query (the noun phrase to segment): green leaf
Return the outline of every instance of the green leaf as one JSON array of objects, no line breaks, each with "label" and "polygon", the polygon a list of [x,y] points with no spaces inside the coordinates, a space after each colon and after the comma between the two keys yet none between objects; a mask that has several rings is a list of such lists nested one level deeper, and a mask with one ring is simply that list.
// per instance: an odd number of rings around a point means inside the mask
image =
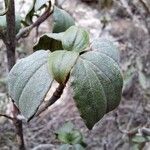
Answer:
[{"label": "green leaf", "polygon": [[137,143],[142,143],[147,141],[145,137],[138,135],[137,135],[132,138],[132,142]]},{"label": "green leaf", "polygon": [[81,143],[83,139],[81,133],[78,131],[73,131],[71,132],[72,136],[72,139],[71,144],[77,144]]},{"label": "green leaf", "polygon": [[93,50],[100,52],[102,52],[102,53],[107,55],[113,59],[118,63],[119,63],[119,53],[117,47],[110,41],[106,39],[101,38],[97,38],[99,39],[94,40],[91,46]]},{"label": "green leaf", "polygon": [[74,127],[74,125],[70,122],[65,123],[58,131],[57,134],[60,134],[66,132],[64,133],[68,133],[72,131]]},{"label": "green leaf", "polygon": [[64,144],[60,146],[59,150],[71,150],[72,149],[72,145],[66,144]]},{"label": "green leaf", "polygon": [[85,150],[85,148],[79,144],[75,144],[74,146],[73,144],[73,150]]},{"label": "green leaf", "polygon": [[81,55],[78,59],[75,65],[72,70],[70,77],[71,84],[72,90],[73,88],[74,99],[83,119],[84,119],[86,124],[89,129],[91,129],[94,125],[97,122],[108,112],[112,110],[118,106],[121,98],[121,94],[122,90],[123,82],[122,76],[120,72],[120,69],[118,65],[115,60],[109,57],[113,55],[109,55],[113,52],[110,48],[110,54],[106,56],[106,49],[101,49],[101,51],[92,51]]},{"label": "green leaf", "polygon": [[44,34],[40,37],[38,42],[34,45],[33,49],[34,51],[42,49],[47,50],[49,50],[53,52],[53,51],[62,49],[62,44],[61,40],[62,40],[64,34],[63,32],[61,33],[50,33]]},{"label": "green leaf", "polygon": [[77,144],[82,142],[82,136],[80,132],[76,131],[73,131],[69,132],[62,132],[59,134],[58,135],[58,139],[62,142],[68,144]]},{"label": "green leaf", "polygon": [[38,10],[50,0],[36,0],[34,7],[34,10],[37,11]]},{"label": "green leaf", "polygon": [[57,33],[66,31],[69,27],[75,24],[73,18],[69,15],[71,14],[69,14],[65,11],[57,7],[54,7],[54,11],[53,15],[54,21],[53,33]]},{"label": "green leaf", "polygon": [[64,49],[71,51],[75,51],[81,53],[79,52],[85,51],[86,47],[87,48],[89,44],[89,36],[87,32],[83,29],[76,26],[73,26],[71,27],[67,30],[66,31],[64,34],[64,38],[62,40],[62,44]]},{"label": "green leaf", "polygon": [[53,81],[48,72],[47,61],[49,52],[41,50],[36,52],[29,56],[18,61],[14,67],[12,69],[9,74],[8,79],[8,88],[9,94],[21,112],[22,114],[27,120],[31,118],[36,112],[46,95]]},{"label": "green leaf", "polygon": [[57,51],[50,53],[48,60],[49,68],[50,73],[58,83],[63,84],[65,83],[68,76],[70,72],[70,71],[75,63],[77,59],[78,55],[78,53],[74,52],[72,52],[64,50],[60,50],[58,51]]}]

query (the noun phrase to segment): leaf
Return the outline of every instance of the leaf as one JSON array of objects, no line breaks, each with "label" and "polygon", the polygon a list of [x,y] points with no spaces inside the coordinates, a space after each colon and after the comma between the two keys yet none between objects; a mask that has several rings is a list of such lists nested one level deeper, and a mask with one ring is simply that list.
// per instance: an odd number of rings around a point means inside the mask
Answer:
[{"label": "leaf", "polygon": [[65,124],[64,123],[63,127],[60,128],[57,133],[58,135],[58,139],[63,142],[69,144],[75,144],[82,143],[82,134],[78,131],[74,130],[74,127],[72,123],[70,122],[69,122]]},{"label": "leaf", "polygon": [[78,131],[72,131],[71,134],[72,135],[72,139],[71,144],[77,144],[81,143],[83,139],[81,133]]},{"label": "leaf", "polygon": [[74,127],[74,125],[70,122],[65,123],[58,131],[57,134],[60,134],[66,132],[64,133],[68,133],[72,131]]},{"label": "leaf", "polygon": [[58,51],[57,51],[50,53],[48,60],[48,64],[50,73],[58,83],[63,84],[65,83],[68,76],[70,72],[70,71],[75,63],[77,59],[78,55],[78,53],[74,52],[72,52],[64,50],[60,50]]},{"label": "leaf", "polygon": [[[101,49],[101,51],[93,51],[80,55],[80,56],[77,61],[73,68],[70,76],[71,86],[73,90],[74,98],[75,101],[78,109],[79,109],[81,116],[85,121],[86,125],[90,130],[94,125],[97,122],[108,112],[112,110],[118,106],[121,98],[121,94],[123,82],[119,67],[115,60],[110,57],[114,51],[113,50],[112,52],[110,48],[110,54],[106,56],[106,49]],[[109,46],[108,48],[107,52],[109,50]]]},{"label": "leaf", "polygon": [[131,149],[132,150],[140,150],[140,145],[138,144],[132,144]]},{"label": "leaf", "polygon": [[54,21],[53,33],[57,33],[66,31],[69,27],[75,24],[73,18],[69,15],[71,14],[69,14],[65,11],[57,7],[54,7],[54,11],[53,15]]},{"label": "leaf", "polygon": [[34,51],[42,49],[47,50],[53,51],[62,49],[62,45],[61,41],[63,37],[64,33],[63,32],[61,33],[50,33],[44,34],[40,37],[38,42],[34,45],[34,48],[33,46]]},{"label": "leaf", "polygon": [[62,132],[59,134],[58,135],[58,139],[62,142],[68,144],[77,144],[82,142],[82,136],[80,132],[76,131],[73,131],[69,132]]},{"label": "leaf", "polygon": [[64,144],[60,146],[59,150],[71,150],[72,149],[72,145],[66,144]]},{"label": "leaf", "polygon": [[16,64],[12,69],[9,74],[8,79],[8,88],[9,94],[21,112],[24,117],[28,120],[35,114],[39,106],[42,102],[49,89],[50,88],[53,81],[48,72],[47,65],[48,53],[50,52],[42,50],[36,52],[29,56],[18,61]]},{"label": "leaf", "polygon": [[74,146],[73,144],[73,150],[85,150],[85,148],[79,144],[75,144]]},{"label": "leaf", "polygon": [[147,141],[146,138],[142,137],[144,136],[137,135],[132,138],[132,142],[137,143],[142,143]]},{"label": "leaf", "polygon": [[71,51],[79,52],[79,53],[83,51],[85,51],[85,50],[89,44],[89,36],[87,32],[83,29],[76,26],[73,26],[71,27],[67,30],[66,31],[64,34],[64,38],[62,40],[62,44],[64,49]]},{"label": "leaf", "polygon": [[113,59],[118,63],[119,63],[119,53],[117,47],[110,41],[106,39],[101,38],[97,38],[99,39],[94,40],[91,46],[93,50],[100,52],[102,52],[102,53],[107,55]]},{"label": "leaf", "polygon": [[37,11],[38,10],[50,0],[36,0],[34,7],[34,10]]}]

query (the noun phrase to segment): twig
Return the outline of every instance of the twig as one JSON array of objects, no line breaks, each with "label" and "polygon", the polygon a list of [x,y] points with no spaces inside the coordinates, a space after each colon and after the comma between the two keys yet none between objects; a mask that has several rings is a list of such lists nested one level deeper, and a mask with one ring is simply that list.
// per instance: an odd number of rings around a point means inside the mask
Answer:
[{"label": "twig", "polygon": [[36,116],[40,115],[43,111],[45,111],[48,107],[56,102],[61,96],[65,87],[65,85],[61,84],[60,84],[55,91],[50,99],[41,105],[39,109],[35,115]]},{"label": "twig", "polygon": [[29,34],[32,29],[36,27],[37,27],[47,19],[53,12],[53,7],[51,11],[50,9],[50,5],[47,10],[32,24],[30,26],[26,27],[21,30],[20,31],[16,36],[16,38],[17,42],[20,38],[24,37],[24,35]]},{"label": "twig", "polygon": [[[10,71],[13,66],[14,66],[16,61],[15,54],[16,43],[15,24],[15,4],[14,0],[9,0],[9,7],[6,1],[6,6],[8,6],[8,11],[6,15],[7,29],[6,34],[6,38],[5,36],[4,42],[6,46],[7,52],[8,69]],[[15,127],[17,140],[18,144],[20,150],[25,150],[23,134],[22,123],[22,121],[17,118],[18,114],[19,114],[19,110],[18,109],[14,104],[13,102],[12,106],[13,104],[13,112],[12,110],[13,118],[13,123]]]},{"label": "twig", "polygon": [[12,120],[15,119],[5,114],[0,114],[0,117],[4,117],[8,119]]}]

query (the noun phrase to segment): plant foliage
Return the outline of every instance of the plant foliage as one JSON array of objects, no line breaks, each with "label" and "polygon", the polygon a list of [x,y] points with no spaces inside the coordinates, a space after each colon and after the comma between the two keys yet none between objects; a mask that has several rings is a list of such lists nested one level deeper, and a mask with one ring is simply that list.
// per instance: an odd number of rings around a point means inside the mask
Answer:
[{"label": "plant foliage", "polygon": [[[98,39],[94,41],[90,46],[89,43],[89,36],[87,31],[80,27],[75,26],[73,20],[70,15],[63,10],[55,7],[54,12],[54,24],[53,33],[47,33],[40,38],[38,43],[34,47],[35,50],[39,50],[26,58],[22,59],[13,67],[9,75],[8,86],[10,95],[15,102],[21,112],[28,120],[34,115],[39,107],[43,101],[46,95],[52,84],[53,80],[56,80],[59,84],[63,84],[70,83],[70,87],[73,91],[73,97],[76,103],[78,109],[88,128],[91,129],[105,114],[114,109],[118,106],[121,98],[121,94],[123,82],[118,62],[119,62],[119,57],[117,48],[109,41],[105,39]],[[74,133],[75,137],[77,136],[77,133]],[[50,51],[43,51],[48,49]],[[64,137],[65,135],[61,135]]]}]

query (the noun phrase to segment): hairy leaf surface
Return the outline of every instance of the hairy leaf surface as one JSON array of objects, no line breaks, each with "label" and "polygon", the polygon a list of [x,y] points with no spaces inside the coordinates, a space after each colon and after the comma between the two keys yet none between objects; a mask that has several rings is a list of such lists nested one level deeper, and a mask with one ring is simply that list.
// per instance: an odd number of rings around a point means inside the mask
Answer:
[{"label": "hairy leaf surface", "polygon": [[71,51],[80,52],[85,51],[85,50],[87,47],[89,43],[89,36],[87,32],[83,29],[76,26],[73,26],[71,27],[67,30],[66,31],[64,34],[64,38],[62,40],[62,44],[64,49]]},{"label": "hairy leaf surface", "polygon": [[14,67],[12,69],[9,74],[8,79],[8,87],[9,93],[11,97],[15,102],[15,103],[25,118],[30,119],[36,112],[40,104],[41,104],[51,85],[53,80],[50,76],[48,72],[47,60],[48,58],[48,51],[41,50],[36,52],[29,56],[18,61]]},{"label": "hairy leaf surface", "polygon": [[69,27],[75,24],[73,18],[69,15],[71,14],[69,14],[65,11],[57,7],[54,7],[54,11],[53,15],[54,19],[54,23],[53,32],[56,33],[62,32],[66,31]]},{"label": "hairy leaf surface", "polygon": [[92,49],[99,52],[103,53],[107,55],[113,59],[118,63],[119,63],[119,53],[117,47],[110,41],[105,39],[99,38],[95,40],[94,40],[92,44]]},{"label": "hairy leaf surface", "polygon": [[[71,73],[71,87],[73,88],[74,96],[75,101],[83,119],[84,119],[86,124],[89,129],[91,129],[95,123],[99,121],[104,115],[105,114],[110,111],[117,107],[119,103],[121,98],[122,84],[123,84],[122,77],[118,64],[114,59],[110,57],[111,55],[115,51],[111,51],[108,46],[104,44],[103,47],[106,47],[99,50],[101,51],[92,51],[81,55],[78,60]],[[108,50],[109,51],[111,52],[107,54]]]}]

